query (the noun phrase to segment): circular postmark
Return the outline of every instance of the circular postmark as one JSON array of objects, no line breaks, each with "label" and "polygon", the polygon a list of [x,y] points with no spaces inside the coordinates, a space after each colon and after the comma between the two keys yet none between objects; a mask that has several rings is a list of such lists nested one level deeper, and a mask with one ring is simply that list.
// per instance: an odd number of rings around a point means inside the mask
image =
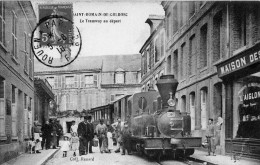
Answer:
[{"label": "circular postmark", "polygon": [[66,66],[72,63],[78,56],[81,50],[82,44],[81,35],[79,29],[75,26],[73,22],[62,16],[56,15],[51,15],[41,19],[35,28],[32,33],[31,44],[32,50],[36,58],[42,63],[47,66],[57,68]]}]

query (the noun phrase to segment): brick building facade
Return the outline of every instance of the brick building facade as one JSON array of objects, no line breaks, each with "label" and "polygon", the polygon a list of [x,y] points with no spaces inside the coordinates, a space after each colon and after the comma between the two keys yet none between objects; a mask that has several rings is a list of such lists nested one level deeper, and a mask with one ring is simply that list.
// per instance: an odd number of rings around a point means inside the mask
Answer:
[{"label": "brick building facade", "polygon": [[0,75],[0,164],[17,156],[21,152],[25,152],[25,143],[30,137],[31,133],[30,129],[32,125],[34,109],[34,90],[33,67],[33,55],[30,49],[30,36],[32,31],[36,24],[36,17],[32,5],[29,1],[1,1],[0,4]]},{"label": "brick building facade", "polygon": [[[211,1],[175,2],[164,1],[162,5],[165,11],[166,42],[166,64],[167,74],[174,74],[179,82],[179,85],[176,94],[177,108],[184,112],[189,112],[191,119],[192,136],[200,136],[205,138],[205,131],[208,119],[213,118],[215,124],[220,116],[224,121],[217,131],[217,153],[225,154],[230,152],[243,153],[244,156],[259,158],[259,148],[258,135],[253,134],[251,137],[242,137],[243,127],[251,119],[244,119],[254,115],[253,118],[257,118],[257,111],[253,114],[246,114],[252,111],[259,103],[256,101],[250,104],[237,101],[243,96],[238,97],[238,94],[245,93],[248,87],[243,86],[248,80],[258,88],[257,82],[259,78],[258,67],[252,65],[247,68],[243,58],[232,63],[232,61],[228,67],[227,63],[250,51],[258,49],[260,23],[259,25],[259,2],[215,2]],[[249,55],[250,61],[256,62],[255,58]],[[239,67],[244,68],[237,72],[233,72]],[[249,111],[245,110],[248,105],[252,109]],[[244,76],[248,76],[242,80],[238,79]],[[243,110],[244,116],[240,115]],[[252,143],[252,137],[255,137]],[[254,127],[248,128],[253,129]]]},{"label": "brick building facade", "polygon": [[140,51],[142,58],[141,57],[142,72],[141,74],[142,78],[141,82],[142,86],[142,91],[148,91],[149,88],[153,88],[157,90],[155,83],[156,84],[158,78],[165,73],[165,64],[166,66],[165,59],[165,25],[164,16],[154,15],[150,15],[146,22],[150,27],[150,35],[142,47]]}]

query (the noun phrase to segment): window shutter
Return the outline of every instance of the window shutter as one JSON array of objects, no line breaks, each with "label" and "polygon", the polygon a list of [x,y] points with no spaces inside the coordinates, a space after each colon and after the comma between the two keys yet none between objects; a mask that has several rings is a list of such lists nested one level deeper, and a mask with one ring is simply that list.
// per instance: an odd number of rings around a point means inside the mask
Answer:
[{"label": "window shutter", "polygon": [[54,78],[54,88],[57,89],[58,87],[58,77],[56,75]]},{"label": "window shutter", "polygon": [[81,84],[80,78],[82,78],[80,76],[82,75],[77,75],[78,88],[80,88]]},{"label": "window shutter", "polygon": [[76,74],[74,77],[74,87],[77,88],[78,87],[77,76]]},{"label": "window shutter", "polygon": [[61,76],[62,82],[62,88],[65,88],[65,76]]},{"label": "window shutter", "polygon": [[81,76],[81,88],[84,88],[84,77],[86,76],[82,75]]},{"label": "window shutter", "polygon": [[58,88],[61,88],[61,76],[56,77],[58,78]]},{"label": "window shutter", "polygon": [[94,82],[94,86],[97,87],[98,79],[97,75],[94,75],[94,80],[93,78]]}]

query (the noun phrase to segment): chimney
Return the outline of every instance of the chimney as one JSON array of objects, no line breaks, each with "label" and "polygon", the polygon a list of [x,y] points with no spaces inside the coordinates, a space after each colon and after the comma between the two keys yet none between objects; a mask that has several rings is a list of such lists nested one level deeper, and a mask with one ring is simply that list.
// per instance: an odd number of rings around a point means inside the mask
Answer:
[{"label": "chimney", "polygon": [[163,20],[164,18],[164,16],[162,15],[149,15],[149,16],[145,23],[148,23],[150,27],[150,34],[154,33],[153,32]]}]

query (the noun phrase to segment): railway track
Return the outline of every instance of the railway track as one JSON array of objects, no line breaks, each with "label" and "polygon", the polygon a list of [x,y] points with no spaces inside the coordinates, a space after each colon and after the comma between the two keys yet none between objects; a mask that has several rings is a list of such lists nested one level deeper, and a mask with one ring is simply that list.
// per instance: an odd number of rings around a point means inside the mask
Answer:
[{"label": "railway track", "polygon": [[[176,161],[189,165],[218,165],[216,164],[212,164],[214,163],[207,162],[197,159],[190,157],[185,157],[187,158],[181,157],[180,157],[176,160],[172,160],[173,162]],[[168,162],[169,163],[164,163],[164,161],[162,160],[156,160],[156,163],[159,165],[167,165],[170,163]]]}]

